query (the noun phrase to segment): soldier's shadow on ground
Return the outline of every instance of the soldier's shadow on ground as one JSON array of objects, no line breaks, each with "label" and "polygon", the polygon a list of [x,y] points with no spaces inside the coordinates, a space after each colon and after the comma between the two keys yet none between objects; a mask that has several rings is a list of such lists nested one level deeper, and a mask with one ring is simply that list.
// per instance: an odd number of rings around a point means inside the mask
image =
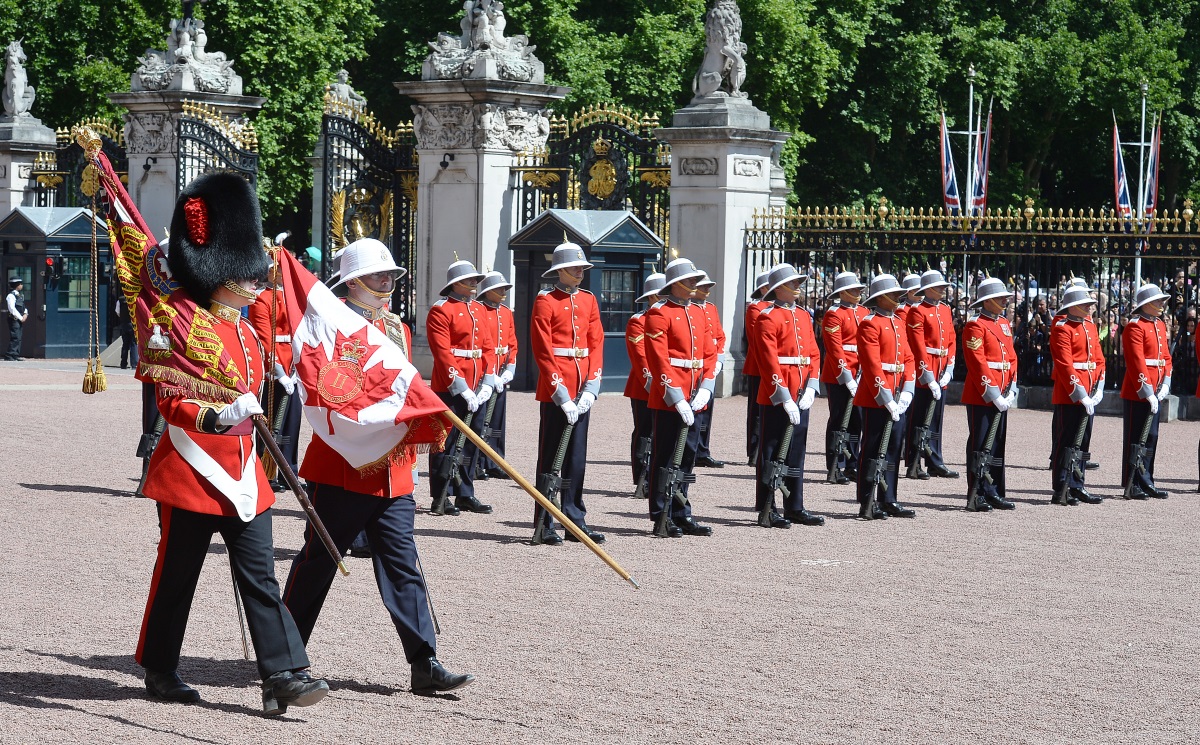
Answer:
[{"label": "soldier's shadow on ground", "polygon": [[[295,558],[299,551],[295,549],[286,548],[275,546],[273,554],[275,560],[278,561],[290,560]],[[224,555],[228,554],[227,548],[223,543],[217,542],[212,542],[209,547],[207,553],[215,555]]]},{"label": "soldier's shadow on ground", "polygon": [[[437,537],[464,540],[481,540],[490,541],[501,544],[512,544],[525,542],[521,539],[510,535],[495,534],[469,530],[452,530],[417,526],[414,530],[414,535],[418,537]],[[508,522],[499,523],[511,527],[527,527],[530,523]],[[452,520],[456,518],[445,518]]]},{"label": "soldier's shadow on ground", "polygon": [[18,486],[37,491],[63,492],[107,495],[105,496],[134,497],[132,490],[121,490],[91,485],[63,485],[22,483],[18,482]]}]

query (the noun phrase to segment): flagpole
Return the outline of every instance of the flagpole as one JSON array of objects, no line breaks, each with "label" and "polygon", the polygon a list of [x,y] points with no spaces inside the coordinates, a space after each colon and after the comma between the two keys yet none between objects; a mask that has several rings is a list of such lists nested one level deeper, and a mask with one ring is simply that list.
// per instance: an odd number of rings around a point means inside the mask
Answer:
[{"label": "flagpole", "polygon": [[[965,211],[960,208],[960,213],[971,216],[973,212],[974,182],[974,118],[973,114],[975,67],[970,63],[968,70],[968,82],[969,86],[967,128],[967,163],[968,169],[967,190],[964,203]],[[964,240],[963,253],[963,286],[969,297],[969,245]]]},{"label": "flagpole", "polygon": [[[1137,227],[1140,234],[1145,215],[1145,150],[1146,142],[1145,133],[1146,101],[1148,89],[1148,83],[1144,81],[1140,84],[1141,96],[1141,127],[1139,141],[1139,186],[1138,190]],[[1138,241],[1135,253],[1134,276],[1134,290],[1141,283],[1141,271],[1142,255],[1146,239],[1142,237]]]}]

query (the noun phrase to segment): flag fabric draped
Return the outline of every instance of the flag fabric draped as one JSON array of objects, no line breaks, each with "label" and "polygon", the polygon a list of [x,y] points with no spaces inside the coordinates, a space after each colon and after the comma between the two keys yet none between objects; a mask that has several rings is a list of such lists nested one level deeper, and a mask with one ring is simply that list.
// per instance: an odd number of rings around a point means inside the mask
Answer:
[{"label": "flag fabric draped", "polygon": [[946,213],[952,216],[960,215],[961,207],[960,193],[958,188],[948,130],[943,112],[941,116],[941,165],[943,196]]},{"label": "flag fabric draped", "polygon": [[992,124],[992,105],[990,101],[986,131],[978,126],[975,154],[975,167],[970,192],[970,214],[975,217],[986,213],[989,161],[990,163],[990,147]]},{"label": "flag fabric draped", "polygon": [[288,319],[292,321],[291,337],[298,381],[297,389],[306,417],[316,433],[353,467],[366,472],[412,456],[419,451],[442,448],[449,429],[439,414],[448,408],[432,391],[401,350],[381,331],[343,303],[332,292],[287,251],[280,250],[280,272]]},{"label": "flag fabric draped", "polygon": [[1113,140],[1113,147],[1115,194],[1115,211],[1118,217],[1126,221],[1125,226],[1126,230],[1130,229],[1133,216],[1133,212],[1128,181],[1121,148],[1118,128],[1114,113]]},{"label": "flag fabric draped", "polygon": [[185,396],[216,403],[228,403],[247,391],[234,363],[205,314],[198,314],[196,304],[171,276],[164,249],[159,246],[106,156],[88,147],[85,134],[79,138],[104,190],[103,211],[107,222],[116,270],[136,334],[139,358],[136,376],[140,381],[160,384],[160,394]]},{"label": "flag fabric draped", "polygon": [[[1146,169],[1146,179],[1144,185],[1144,190],[1139,200],[1143,210],[1142,214],[1147,218],[1153,218],[1157,204],[1157,191],[1160,157],[1161,125],[1161,114],[1160,114],[1153,129]],[[1153,219],[1148,219],[1145,226],[1146,232],[1151,232],[1153,228]]]}]

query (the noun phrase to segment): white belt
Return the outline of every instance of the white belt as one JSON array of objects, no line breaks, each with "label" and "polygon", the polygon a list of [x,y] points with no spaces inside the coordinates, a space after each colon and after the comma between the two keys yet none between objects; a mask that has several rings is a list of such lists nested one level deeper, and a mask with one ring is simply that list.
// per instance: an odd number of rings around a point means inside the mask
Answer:
[{"label": "white belt", "polygon": [[843,344],[843,350],[857,353],[857,344]]},{"label": "white belt", "polygon": [[580,358],[584,358],[589,356],[589,348],[553,348],[553,356],[559,357]]},{"label": "white belt", "polygon": [[289,343],[292,341],[292,337],[289,335],[275,335],[275,343]]},{"label": "white belt", "polygon": [[948,356],[948,349],[940,348],[926,347],[925,350],[927,354],[938,356]]},{"label": "white belt", "polygon": [[1011,369],[1012,363],[1006,361],[996,362],[990,361],[986,364],[990,369],[1001,370],[1005,371]]},{"label": "white belt", "polygon": [[1092,361],[1087,362],[1073,362],[1073,368],[1077,370],[1095,370],[1097,367],[1097,363]]},{"label": "white belt", "polygon": [[1166,367],[1166,359],[1151,359],[1145,361],[1146,367]]},{"label": "white belt", "polygon": [[782,356],[778,358],[778,363],[782,365],[795,365],[802,366],[810,364],[811,360],[811,357],[805,356],[783,357]]},{"label": "white belt", "polygon": [[886,372],[903,373],[904,369],[904,365],[902,364],[882,363],[881,368]]},{"label": "white belt", "polygon": [[494,348],[497,355],[503,355],[509,353],[509,346],[502,346]]},{"label": "white belt", "polygon": [[256,515],[258,492],[258,484],[256,476],[256,457],[250,457],[245,460],[240,477],[234,478],[213,458],[188,436],[186,431],[175,425],[168,425],[167,434],[176,450],[186,462],[228,500],[234,506],[242,522],[250,522]]},{"label": "white belt", "polygon": [[702,369],[703,365],[703,360],[684,359],[674,358],[670,358],[669,363],[673,367],[691,369]]},{"label": "white belt", "polygon": [[456,357],[475,359],[478,359],[482,357],[482,350],[478,349],[451,349],[452,355]]}]

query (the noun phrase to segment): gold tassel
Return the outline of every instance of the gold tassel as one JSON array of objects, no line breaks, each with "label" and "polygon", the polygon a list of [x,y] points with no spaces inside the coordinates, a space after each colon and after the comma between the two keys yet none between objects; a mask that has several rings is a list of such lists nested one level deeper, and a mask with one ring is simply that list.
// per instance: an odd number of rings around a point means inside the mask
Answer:
[{"label": "gold tassel", "polygon": [[95,394],[95,380],[92,365],[92,360],[90,356],[87,361],[87,370],[83,379],[82,392],[85,394]]},{"label": "gold tassel", "polygon": [[97,357],[95,363],[94,384],[96,392],[103,392],[107,390],[107,382],[102,363],[99,357]]},{"label": "gold tassel", "polygon": [[267,479],[270,480],[274,480],[278,473],[278,468],[269,451],[264,451],[261,457],[262,466]]}]

